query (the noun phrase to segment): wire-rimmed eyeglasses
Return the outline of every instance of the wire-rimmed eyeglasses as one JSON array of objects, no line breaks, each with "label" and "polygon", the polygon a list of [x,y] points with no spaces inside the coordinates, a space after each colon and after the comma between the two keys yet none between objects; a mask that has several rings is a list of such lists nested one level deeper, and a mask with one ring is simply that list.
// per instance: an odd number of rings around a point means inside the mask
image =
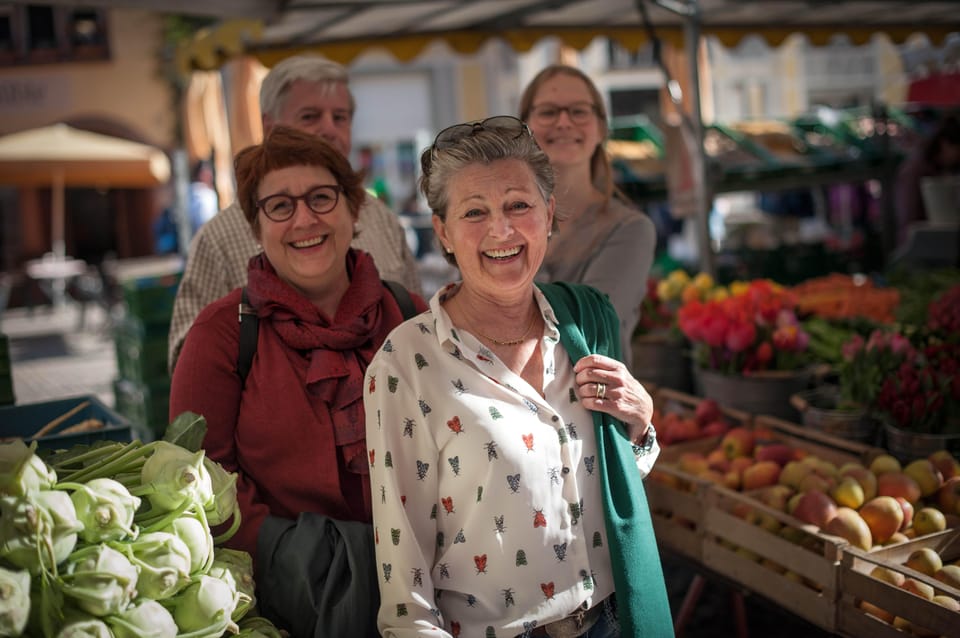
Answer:
[{"label": "wire-rimmed eyeglasses", "polygon": [[335,208],[343,191],[343,187],[339,185],[320,185],[312,188],[302,195],[296,196],[284,193],[279,193],[267,196],[258,201],[257,205],[271,221],[282,222],[292,217],[296,209],[297,202],[302,200],[313,213],[322,215],[330,212]]},{"label": "wire-rimmed eyeglasses", "polygon": [[555,123],[559,118],[561,113],[566,112],[570,120],[576,124],[585,124],[591,121],[598,113],[597,107],[590,102],[584,101],[582,102],[577,102],[564,106],[551,103],[542,103],[531,108],[530,113],[530,120],[541,124],[548,125]]}]

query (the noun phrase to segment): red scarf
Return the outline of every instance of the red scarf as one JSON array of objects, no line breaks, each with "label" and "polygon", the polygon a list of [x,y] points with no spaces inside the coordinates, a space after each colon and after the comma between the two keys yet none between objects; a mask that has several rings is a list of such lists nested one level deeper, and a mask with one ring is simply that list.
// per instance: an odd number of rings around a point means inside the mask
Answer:
[{"label": "red scarf", "polygon": [[308,391],[325,403],[332,422],[336,444],[340,450],[346,467],[353,472],[364,475],[370,471],[366,462],[365,429],[362,390],[365,371],[380,345],[383,286],[373,260],[367,253],[351,250],[347,256],[347,269],[351,284],[342,298],[332,321],[302,294],[280,278],[265,256],[260,254],[251,259],[248,275],[248,292],[251,303],[261,321],[268,320],[286,346],[301,353],[308,361],[306,381]]}]

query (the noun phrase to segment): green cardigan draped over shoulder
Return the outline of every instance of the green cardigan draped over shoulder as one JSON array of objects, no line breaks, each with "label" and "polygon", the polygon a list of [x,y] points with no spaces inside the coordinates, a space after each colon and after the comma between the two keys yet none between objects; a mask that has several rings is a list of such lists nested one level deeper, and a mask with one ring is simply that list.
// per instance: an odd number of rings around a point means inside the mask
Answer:
[{"label": "green cardigan draped over shoulder", "polygon": [[[661,638],[674,636],[671,613],[656,541],[644,488],[624,426],[617,418],[594,410],[593,417],[596,431],[604,513],[613,572],[621,631],[624,638]],[[572,364],[588,354],[600,354],[622,361],[619,337],[619,321],[607,297],[592,287],[559,282],[538,285],[553,309],[559,323],[560,341],[570,356]]]}]

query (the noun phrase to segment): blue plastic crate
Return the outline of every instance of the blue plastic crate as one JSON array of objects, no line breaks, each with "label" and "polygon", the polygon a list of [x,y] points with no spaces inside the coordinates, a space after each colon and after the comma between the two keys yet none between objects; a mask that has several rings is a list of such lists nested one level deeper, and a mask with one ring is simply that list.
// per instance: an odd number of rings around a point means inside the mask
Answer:
[{"label": "blue plastic crate", "polygon": [[[85,402],[89,403],[66,419],[47,435],[36,440],[39,448],[52,450],[65,449],[82,444],[90,444],[102,440],[126,442],[132,441],[135,435],[131,422],[107,406],[95,396],[80,396],[44,402],[0,407],[0,438],[13,437],[23,438],[28,443],[31,436],[45,425]],[[105,427],[95,430],[70,434],[58,434],[58,432],[88,419],[98,419],[104,423]]]}]

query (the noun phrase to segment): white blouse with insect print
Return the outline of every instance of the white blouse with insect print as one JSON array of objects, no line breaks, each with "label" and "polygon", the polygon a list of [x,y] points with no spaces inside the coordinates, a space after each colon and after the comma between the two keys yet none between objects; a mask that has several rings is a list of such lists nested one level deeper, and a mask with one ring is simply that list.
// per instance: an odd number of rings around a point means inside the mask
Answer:
[{"label": "white blouse with insect print", "polygon": [[[545,398],[503,364],[472,335],[453,326],[440,301],[456,287],[454,283],[434,295],[428,311],[396,327],[368,367],[364,392],[378,574],[382,596],[378,624],[384,637],[510,638],[568,615],[584,602],[592,606],[614,592],[603,517],[593,417],[575,398],[573,368],[559,338],[554,312],[539,290],[534,291],[546,325],[542,343]],[[659,454],[657,443],[645,449],[634,447],[638,470],[645,477]]]}]

